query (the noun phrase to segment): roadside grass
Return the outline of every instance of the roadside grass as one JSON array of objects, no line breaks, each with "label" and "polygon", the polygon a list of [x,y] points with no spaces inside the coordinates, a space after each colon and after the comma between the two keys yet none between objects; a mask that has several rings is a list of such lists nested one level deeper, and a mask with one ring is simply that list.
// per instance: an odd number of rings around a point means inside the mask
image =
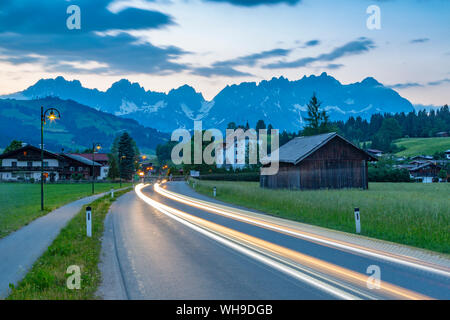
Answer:
[{"label": "roadside grass", "polygon": [[[89,205],[92,209],[92,237],[88,238],[86,234],[85,207],[76,215],[60,233],[47,250],[35,263],[23,280],[15,288],[14,286],[7,300],[88,300],[96,299],[95,293],[101,281],[101,274],[98,266],[100,259],[101,243],[104,227],[104,220],[112,203],[119,197],[131,189],[116,192],[113,199],[108,195],[96,200]],[[70,290],[66,286],[67,278],[72,274],[66,274],[67,268],[72,265],[80,266],[81,272],[81,288]]]},{"label": "roadside grass", "polygon": [[255,209],[272,215],[305,223],[346,232],[355,233],[354,207],[360,208],[362,235],[444,253],[450,254],[450,183],[421,184],[417,183],[369,183],[369,190],[359,190],[355,189],[335,190],[300,191],[262,189],[257,182],[233,182],[196,180],[196,191],[206,195],[212,196],[213,187],[217,186],[217,199],[249,208]]},{"label": "roadside grass", "polygon": [[[0,238],[4,237],[10,233],[26,225],[37,218],[46,214],[55,209],[78,199],[91,195],[91,184],[87,183],[73,184],[50,184],[44,185],[45,206],[43,211],[40,210],[40,184],[14,183],[0,183]],[[120,185],[117,183],[97,183],[95,186],[95,192],[100,193],[108,191],[112,188],[117,189]],[[122,183],[123,188],[132,184]]]},{"label": "roadside grass", "polygon": [[446,150],[450,149],[450,137],[435,137],[431,138],[405,138],[394,141],[397,146],[407,148],[395,154],[398,156],[402,156],[407,157],[419,155],[432,155],[438,152],[442,152]]}]

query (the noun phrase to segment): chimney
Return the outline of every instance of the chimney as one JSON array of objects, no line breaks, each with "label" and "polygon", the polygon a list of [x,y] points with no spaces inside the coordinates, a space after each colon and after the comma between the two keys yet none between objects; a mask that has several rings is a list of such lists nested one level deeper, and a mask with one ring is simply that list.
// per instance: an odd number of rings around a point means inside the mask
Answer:
[{"label": "chimney", "polygon": [[28,145],[27,143],[22,142],[22,147],[24,147]]}]

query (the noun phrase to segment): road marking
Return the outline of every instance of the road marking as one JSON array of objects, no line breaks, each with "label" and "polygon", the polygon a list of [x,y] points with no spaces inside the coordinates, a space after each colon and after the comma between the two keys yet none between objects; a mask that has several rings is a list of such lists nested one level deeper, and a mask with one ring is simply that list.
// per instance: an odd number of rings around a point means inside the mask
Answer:
[{"label": "road marking", "polygon": [[342,241],[329,238],[308,232],[302,231],[292,228],[267,221],[263,217],[259,218],[252,217],[255,213],[243,210],[211,203],[206,201],[200,200],[163,189],[156,183],[153,188],[156,192],[170,199],[204,210],[224,216],[271,230],[325,245],[346,250],[392,262],[441,275],[446,277],[450,277],[450,269],[415,259],[410,257],[402,256],[383,251],[365,247]]},{"label": "road marking", "polygon": [[[357,297],[307,275],[267,257],[246,248],[242,245],[252,246],[316,270],[361,287],[366,287],[367,276],[315,258],[246,234],[214,223],[160,203],[143,194],[141,190],[148,185],[139,184],[135,189],[137,195],[148,204],[172,218],[213,239],[287,274],[304,281],[339,298],[346,299],[357,299]],[[414,292],[382,281],[377,292],[392,297],[407,299],[428,299],[430,298]],[[233,242],[227,239],[235,240]]]}]

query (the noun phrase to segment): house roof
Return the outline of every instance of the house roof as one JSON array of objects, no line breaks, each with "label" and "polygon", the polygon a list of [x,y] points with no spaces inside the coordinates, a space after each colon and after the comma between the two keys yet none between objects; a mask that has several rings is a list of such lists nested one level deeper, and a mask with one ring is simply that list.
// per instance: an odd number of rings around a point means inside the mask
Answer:
[{"label": "house roof", "polygon": [[[0,159],[5,159],[10,158],[10,157],[27,150],[34,150],[40,152],[41,152],[41,149],[32,145],[28,144],[18,149],[5,153],[0,155]],[[57,154],[46,150],[44,148],[43,153],[44,151],[44,156],[48,158],[48,157],[57,159],[61,159],[60,155]]]},{"label": "house roof", "polygon": [[[97,161],[109,161],[108,156],[106,153],[95,153],[94,160]],[[77,155],[85,158],[91,161],[93,160],[93,156],[92,153],[70,153],[73,155]]]},{"label": "house roof", "polygon": [[333,138],[338,137],[351,145],[355,148],[366,154],[369,159],[373,161],[378,160],[370,154],[363,150],[357,147],[347,140],[340,136],[336,132],[327,133],[313,136],[304,136],[295,138],[290,141],[279,148],[279,162],[284,162],[288,163],[297,164],[317,150],[324,145]]},{"label": "house roof", "polygon": [[81,156],[76,154],[71,154],[65,153],[61,155],[63,156],[73,160],[77,161],[86,165],[92,166],[92,165],[101,167],[102,165],[96,162],[94,162]]},{"label": "house roof", "polygon": [[440,166],[436,164],[431,162],[428,162],[423,164],[410,169],[410,171],[416,171],[423,168],[430,166],[435,166],[433,167],[441,168]]}]

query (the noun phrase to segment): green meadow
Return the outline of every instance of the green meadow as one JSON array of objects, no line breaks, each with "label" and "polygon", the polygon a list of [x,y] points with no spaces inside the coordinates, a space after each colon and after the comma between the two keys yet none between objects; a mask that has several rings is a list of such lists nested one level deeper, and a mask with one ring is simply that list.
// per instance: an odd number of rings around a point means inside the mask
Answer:
[{"label": "green meadow", "polygon": [[450,137],[436,137],[432,138],[405,138],[394,141],[398,147],[406,148],[395,155],[400,156],[409,157],[419,155],[433,155],[437,152],[443,152],[450,149]]},{"label": "green meadow", "polygon": [[[81,198],[91,195],[91,184],[87,183],[71,184],[50,184],[44,185],[45,203],[44,211],[40,211],[40,184],[14,183],[0,183],[0,238],[4,237],[10,233],[29,223],[35,219],[63,205]],[[98,183],[94,185],[96,193],[108,191],[112,188],[118,189],[120,184],[114,183]],[[123,183],[124,187],[130,185]]]},{"label": "green meadow", "polygon": [[449,254],[450,250],[450,183],[435,183],[431,184],[411,183],[369,183],[369,190],[348,189],[337,190],[298,191],[262,189],[257,182],[235,182],[196,180],[195,190],[206,195],[212,196],[213,187],[217,186],[217,199],[265,212],[272,215],[305,223],[351,233],[355,232],[354,207],[360,207],[362,235],[375,238],[399,243]]}]

